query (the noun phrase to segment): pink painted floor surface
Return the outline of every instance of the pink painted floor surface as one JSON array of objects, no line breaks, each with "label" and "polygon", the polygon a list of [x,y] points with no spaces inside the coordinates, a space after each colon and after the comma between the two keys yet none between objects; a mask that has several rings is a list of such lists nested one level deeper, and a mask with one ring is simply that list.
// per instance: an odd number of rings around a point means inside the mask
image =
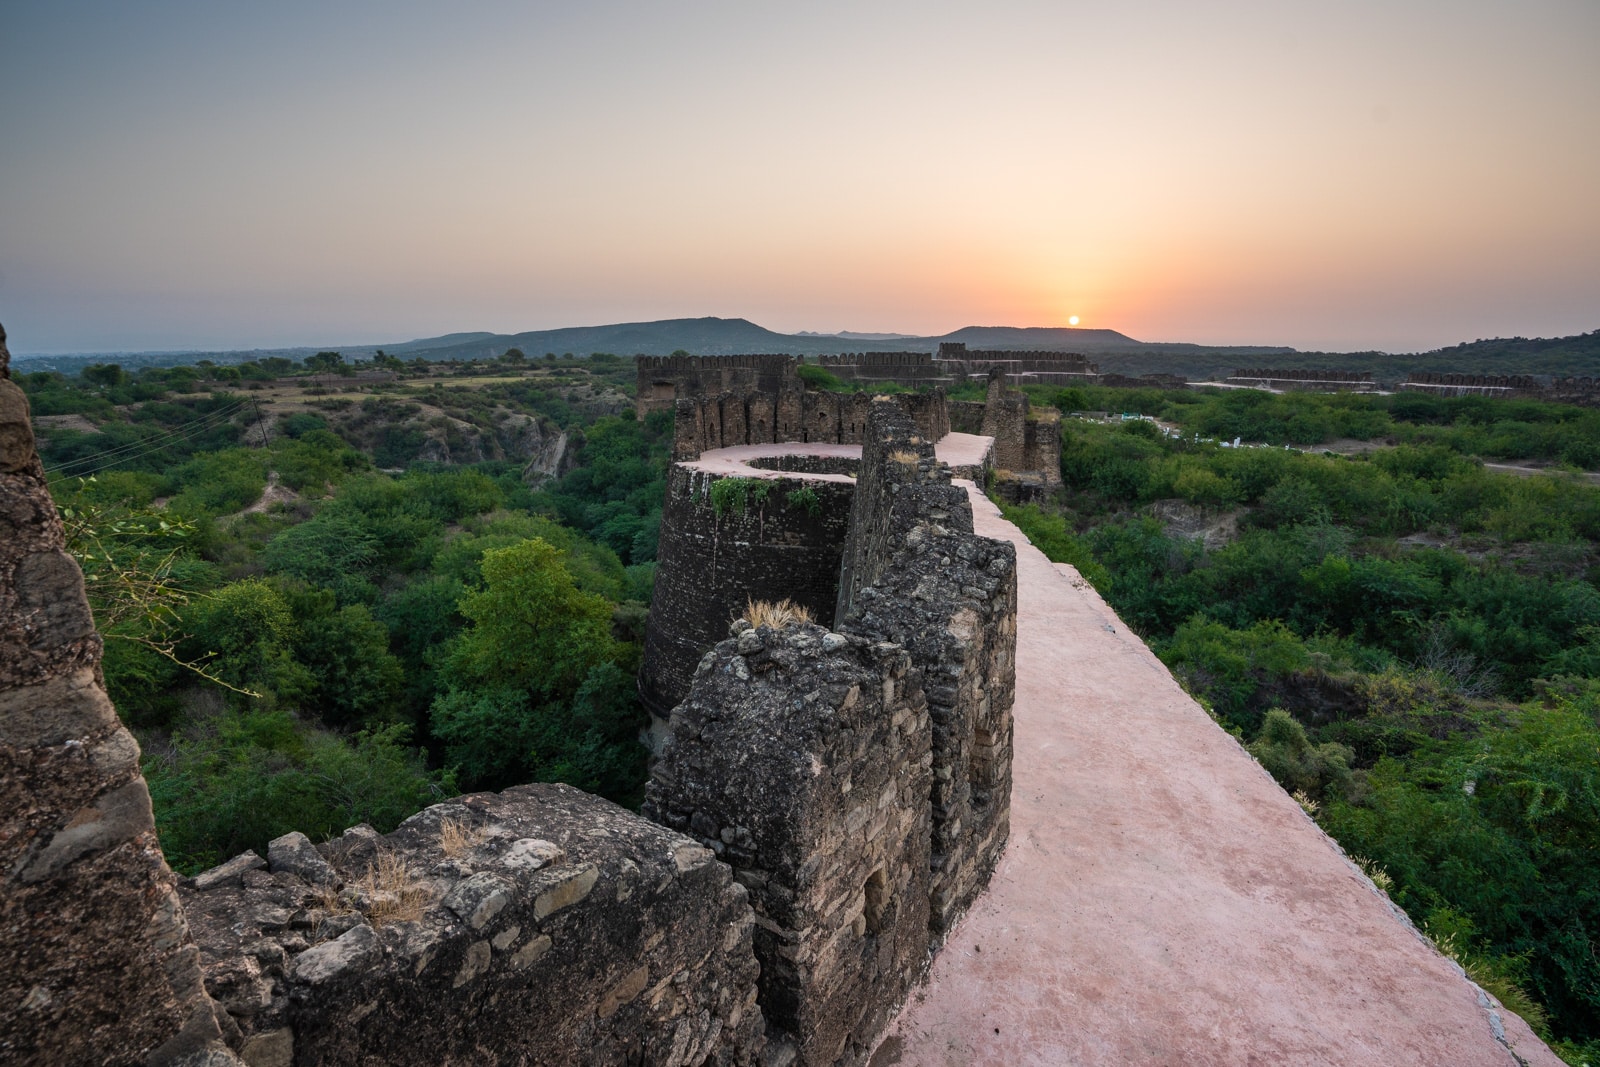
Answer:
[{"label": "pink painted floor surface", "polygon": [[1456,967],[1422,939],[1234,740],[1216,725],[1070,566],[1049,563],[981,494],[971,490],[977,532],[1017,545],[1019,592],[1015,753],[1010,842],[991,885],[956,929],[873,1059],[873,1065],[1358,1065],[1459,1067],[1561,1064],[1514,1014],[1493,1010]]},{"label": "pink painted floor surface", "polygon": [[[800,478],[849,483],[855,479],[846,475],[785,472],[749,466],[749,460],[787,455],[813,456],[859,460],[863,451],[861,445],[821,443],[771,443],[767,444],[730,446],[703,452],[698,459],[684,463],[689,468],[723,476],[778,478]],[[952,467],[980,465],[992,446],[992,437],[952,432],[936,443],[937,459]]]}]

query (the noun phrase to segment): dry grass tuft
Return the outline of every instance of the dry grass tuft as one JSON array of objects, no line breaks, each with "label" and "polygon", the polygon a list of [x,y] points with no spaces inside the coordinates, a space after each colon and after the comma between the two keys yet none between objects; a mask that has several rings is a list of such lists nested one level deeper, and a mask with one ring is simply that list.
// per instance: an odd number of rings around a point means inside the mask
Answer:
[{"label": "dry grass tuft", "polygon": [[909,450],[898,450],[890,453],[888,457],[890,461],[904,465],[915,466],[920,463],[921,457],[917,452]]},{"label": "dry grass tuft", "polygon": [[809,609],[786,598],[775,603],[764,601],[748,600],[744,618],[754,627],[766,626],[776,630],[795,624],[808,624],[814,622]]},{"label": "dry grass tuft", "polygon": [[370,923],[375,927],[389,923],[415,921],[421,919],[427,907],[432,901],[432,892],[416,878],[403,858],[393,851],[386,850],[378,853],[377,858],[357,885],[370,903],[366,914]]},{"label": "dry grass tuft", "polygon": [[1303,790],[1296,790],[1290,795],[1308,816],[1315,818],[1320,809],[1320,804]]},{"label": "dry grass tuft", "polygon": [[[1352,862],[1381,890],[1387,895],[1393,890],[1393,879],[1384,868],[1373,861],[1361,856],[1351,856]],[[1447,955],[1453,955],[1452,951],[1440,945]]]},{"label": "dry grass tuft", "polygon": [[351,910],[350,905],[340,896],[340,892],[332,883],[315,886],[313,893],[318,908],[330,914],[335,914]]},{"label": "dry grass tuft", "polygon": [[440,826],[440,847],[445,856],[455,858],[471,851],[481,844],[485,836],[482,830],[455,819],[443,819]]}]

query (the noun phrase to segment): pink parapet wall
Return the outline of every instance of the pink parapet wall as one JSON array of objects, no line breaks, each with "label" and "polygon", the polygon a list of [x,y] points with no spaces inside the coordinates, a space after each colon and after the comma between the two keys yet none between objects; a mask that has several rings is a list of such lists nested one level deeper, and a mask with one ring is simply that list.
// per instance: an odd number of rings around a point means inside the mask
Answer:
[{"label": "pink parapet wall", "polygon": [[1017,545],[1019,596],[1011,841],[990,886],[961,923],[872,1059],[873,1067],[1007,1067],[1128,1064],[1464,1067],[1560,1067],[1561,1062],[1515,1015],[1501,1009],[1426,941],[1231,737],[1218,727],[1070,566],[1050,563],[986,498],[971,492],[976,532]]}]

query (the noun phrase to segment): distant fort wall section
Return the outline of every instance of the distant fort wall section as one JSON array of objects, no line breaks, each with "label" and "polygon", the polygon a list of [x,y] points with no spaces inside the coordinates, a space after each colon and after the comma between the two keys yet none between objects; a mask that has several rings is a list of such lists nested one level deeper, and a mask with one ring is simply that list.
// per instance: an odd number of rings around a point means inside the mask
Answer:
[{"label": "distant fort wall section", "polygon": [[1544,397],[1548,392],[1535,377],[1523,375],[1491,375],[1417,372],[1412,374],[1398,387],[1402,391],[1423,392],[1446,396],[1495,396],[1502,397],[1519,396]]},{"label": "distant fort wall section", "polygon": [[1283,392],[1301,391],[1324,392],[1369,392],[1378,389],[1371,373],[1336,370],[1237,369],[1234,374],[1226,379],[1226,384],[1251,388],[1265,389]]}]

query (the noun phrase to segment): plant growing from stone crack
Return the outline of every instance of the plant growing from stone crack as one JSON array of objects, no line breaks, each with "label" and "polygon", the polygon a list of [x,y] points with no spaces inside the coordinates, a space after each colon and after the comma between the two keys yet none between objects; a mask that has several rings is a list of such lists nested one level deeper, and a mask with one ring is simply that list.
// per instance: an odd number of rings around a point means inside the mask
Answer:
[{"label": "plant growing from stone crack", "polygon": [[788,508],[802,510],[813,518],[819,515],[821,509],[820,500],[814,489],[809,486],[804,486],[786,493],[786,503]]},{"label": "plant growing from stone crack", "polygon": [[461,820],[446,818],[440,822],[440,847],[445,856],[455,858],[476,848],[485,839],[482,830],[471,826]]},{"label": "plant growing from stone crack", "polygon": [[710,489],[709,498],[714,514],[719,518],[730,512],[742,516],[752,505],[759,509],[765,502],[771,490],[771,481],[759,478],[724,478],[713,483]]},{"label": "plant growing from stone crack", "polygon": [[743,618],[754,628],[765,626],[775,630],[796,624],[808,624],[814,622],[809,609],[786,598],[775,603],[766,601],[748,600]]},{"label": "plant growing from stone crack", "polygon": [[[118,514],[93,505],[80,504],[60,509],[67,551],[79,563],[96,628],[104,639],[126,641],[141,646],[220,687],[253,698],[262,694],[227,682],[203,662],[184,659],[176,650],[186,635],[180,627],[180,610],[192,597],[172,580],[172,568],[196,528],[193,523],[141,509]],[[153,542],[178,542],[164,554],[149,547]]]},{"label": "plant growing from stone crack", "polygon": [[373,863],[355,885],[359,895],[368,902],[364,913],[374,928],[388,923],[420,920],[432,898],[432,891],[413,874],[404,858],[397,852],[386,849],[378,853]]}]

